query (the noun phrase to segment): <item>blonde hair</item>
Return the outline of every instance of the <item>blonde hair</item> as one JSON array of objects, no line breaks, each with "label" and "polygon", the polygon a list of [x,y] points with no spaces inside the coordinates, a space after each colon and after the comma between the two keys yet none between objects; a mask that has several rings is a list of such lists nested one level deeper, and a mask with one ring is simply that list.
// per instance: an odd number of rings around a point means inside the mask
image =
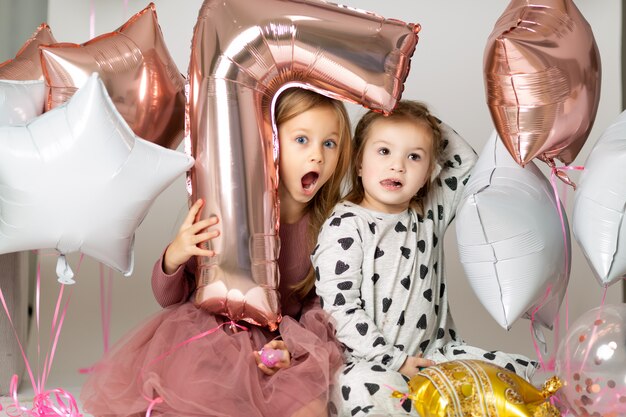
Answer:
[{"label": "blonde hair", "polygon": [[[275,111],[275,120],[277,126],[309,110],[322,106],[332,109],[336,114],[339,124],[338,159],[336,168],[333,174],[309,202],[306,207],[306,211],[309,215],[310,220],[308,228],[308,247],[312,251],[316,243],[318,234],[322,225],[330,213],[335,204],[340,201],[342,181],[350,166],[350,158],[352,151],[352,146],[350,120],[343,102],[336,100],[306,89],[298,88],[291,88],[284,91],[277,100]],[[313,288],[315,282],[314,271],[311,267],[305,279],[293,287],[294,293],[301,299],[307,296]]]},{"label": "blonde hair", "polygon": [[[345,199],[358,205],[364,200],[365,192],[361,178],[359,174],[359,169],[362,163],[364,147],[372,127],[377,120],[400,120],[421,123],[430,128],[432,135],[432,149],[428,174],[429,178],[438,163],[442,166],[443,143],[440,125],[441,121],[432,115],[424,103],[408,100],[401,100],[391,114],[387,116],[370,110],[359,120],[354,133],[354,158],[350,174],[350,188]],[[423,198],[428,194],[431,184],[430,180],[412,197],[411,204],[419,213],[423,215]]]}]

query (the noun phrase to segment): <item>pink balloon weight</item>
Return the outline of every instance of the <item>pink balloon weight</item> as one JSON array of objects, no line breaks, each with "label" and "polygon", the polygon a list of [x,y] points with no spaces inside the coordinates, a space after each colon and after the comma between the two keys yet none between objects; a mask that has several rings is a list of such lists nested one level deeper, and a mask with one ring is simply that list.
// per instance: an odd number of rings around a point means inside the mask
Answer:
[{"label": "pink balloon weight", "polygon": [[578,318],[570,327],[565,337],[560,343],[556,358],[556,374],[565,382],[560,392],[570,411],[576,416],[622,417],[626,415],[626,304],[616,304],[614,305],[604,305],[590,310]]},{"label": "pink balloon weight", "polygon": [[[568,165],[574,160],[585,142],[594,122],[600,97],[601,72],[600,55],[590,26],[572,0],[512,0],[497,22],[487,42],[484,54],[484,73],[487,101],[498,134],[513,157],[522,167],[536,156],[553,166],[555,157]],[[562,173],[563,180],[568,177]]]},{"label": "pink balloon weight", "polygon": [[205,199],[202,216],[218,215],[222,233],[209,244],[217,254],[214,258],[198,259],[196,304],[212,312],[274,328],[280,320],[277,261],[279,217],[278,213],[277,174],[278,153],[271,114],[275,96],[288,87],[304,87],[332,97],[350,101],[383,112],[390,112],[400,97],[417,41],[418,26],[384,18],[374,14],[319,1],[249,0],[206,0],[201,7],[194,32],[189,73],[189,111],[191,150],[197,161],[190,174],[191,199]]}]

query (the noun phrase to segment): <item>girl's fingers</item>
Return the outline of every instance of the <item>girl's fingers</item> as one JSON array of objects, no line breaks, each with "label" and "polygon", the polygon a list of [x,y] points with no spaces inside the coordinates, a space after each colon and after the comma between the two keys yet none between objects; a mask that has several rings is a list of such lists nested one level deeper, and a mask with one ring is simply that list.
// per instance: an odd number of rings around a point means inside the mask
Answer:
[{"label": "girl's fingers", "polygon": [[206,249],[202,249],[195,247],[197,248],[193,251],[193,255],[197,256],[208,257],[214,257],[215,255],[215,251]]},{"label": "girl's fingers", "polygon": [[186,217],[182,224],[181,229],[190,227],[190,226],[194,224],[195,219],[204,202],[203,201],[202,199],[198,199],[190,208]]},{"label": "girl's fingers", "polygon": [[272,340],[265,345],[266,348],[276,349],[280,349],[287,350],[285,343],[281,340]]},{"label": "girl's fingers", "polygon": [[275,375],[276,371],[268,367],[262,363],[259,363],[258,366],[259,369],[264,373],[269,376]]},{"label": "girl's fingers", "polygon": [[218,217],[214,215],[208,218],[200,220],[196,222],[191,226],[190,225],[190,230],[194,231],[196,233],[201,230],[212,226],[218,223]]},{"label": "girl's fingers", "polygon": [[192,237],[191,238],[191,243],[194,245],[210,240],[218,236],[219,236],[220,232],[217,230],[213,230],[215,231],[206,232],[197,234]]}]

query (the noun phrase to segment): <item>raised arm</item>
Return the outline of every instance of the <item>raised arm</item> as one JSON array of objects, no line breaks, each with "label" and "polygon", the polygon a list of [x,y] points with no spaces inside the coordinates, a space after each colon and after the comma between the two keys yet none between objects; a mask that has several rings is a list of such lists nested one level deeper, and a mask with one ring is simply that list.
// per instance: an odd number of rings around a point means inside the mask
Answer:
[{"label": "raised arm", "polygon": [[441,127],[444,144],[443,155],[440,159],[443,163],[442,169],[434,183],[432,190],[425,202],[425,211],[432,210],[434,215],[442,221],[442,225],[444,229],[448,226],[453,219],[459,202],[462,197],[463,191],[469,179],[470,173],[476,162],[478,157],[472,147],[458,134],[443,122],[440,127]]},{"label": "raised arm", "polygon": [[215,217],[197,221],[198,214],[204,203],[200,198],[192,205],[175,238],[167,248],[164,254],[154,265],[152,279],[152,289],[157,302],[163,307],[186,301],[191,293],[195,288],[195,256],[214,256],[213,250],[203,249],[200,244],[214,238],[219,235],[219,230],[210,230],[209,228],[217,224],[219,220]]}]

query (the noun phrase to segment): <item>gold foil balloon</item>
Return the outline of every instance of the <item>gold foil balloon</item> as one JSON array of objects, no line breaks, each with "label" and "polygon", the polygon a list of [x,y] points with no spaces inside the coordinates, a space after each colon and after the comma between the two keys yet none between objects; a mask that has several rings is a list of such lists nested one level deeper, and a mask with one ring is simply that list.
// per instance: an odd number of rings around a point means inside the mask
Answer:
[{"label": "gold foil balloon", "polygon": [[626,417],[626,304],[621,304],[603,305],[590,310],[583,314],[570,326],[566,335],[560,343],[556,358],[556,373],[565,383],[560,393],[573,415],[581,417]]},{"label": "gold foil balloon", "polygon": [[536,156],[553,166],[555,157],[567,165],[573,161],[584,144],[595,120],[600,94],[601,68],[599,52],[590,26],[572,0],[512,0],[497,22],[487,42],[484,54],[484,73],[487,101],[495,127],[511,155],[522,167]]},{"label": "gold foil balloon", "polygon": [[52,34],[50,27],[43,22],[37,29],[30,39],[28,39],[13,59],[8,60],[0,64],[0,79],[9,80],[44,80],[40,59],[39,46],[55,43],[56,41]]},{"label": "gold foil balloon", "polygon": [[41,57],[46,83],[50,88],[46,110],[56,107],[68,100],[89,78],[93,72],[98,73],[117,109],[134,132],[140,137],[156,144],[172,149],[177,148],[183,138],[185,101],[184,88],[185,80],[178,70],[166,47],[158,22],[154,4],[150,3],[145,9],[131,17],[126,23],[114,32],[104,34],[80,45],[64,43],[41,47]]},{"label": "gold foil balloon", "polygon": [[212,312],[274,328],[280,319],[277,270],[279,213],[277,190],[278,182],[278,152],[272,114],[274,100],[281,91],[289,87],[302,87],[384,112],[390,112],[400,97],[417,41],[418,26],[384,18],[374,14],[319,1],[251,0],[206,0],[201,7],[194,32],[189,73],[189,111],[191,150],[196,162],[190,173],[191,199],[203,198],[206,202],[201,216],[218,215],[222,233],[209,244],[217,256],[198,260],[196,304]]},{"label": "gold foil balloon", "polygon": [[546,400],[558,390],[562,382],[554,376],[544,383],[543,391],[538,389],[528,382],[511,371],[488,362],[477,360],[455,360],[425,368],[408,381],[409,395],[404,395],[396,391],[391,395],[395,397],[413,401],[415,409],[421,417],[559,417],[561,413]]}]

